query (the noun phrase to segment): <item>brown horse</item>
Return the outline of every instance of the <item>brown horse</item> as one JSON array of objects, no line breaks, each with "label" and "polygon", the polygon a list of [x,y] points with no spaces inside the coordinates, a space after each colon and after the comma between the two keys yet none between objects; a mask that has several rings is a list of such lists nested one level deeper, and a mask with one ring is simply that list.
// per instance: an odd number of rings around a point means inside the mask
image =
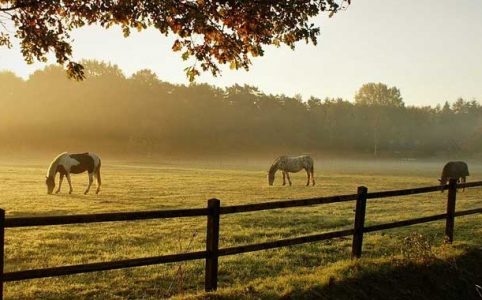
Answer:
[{"label": "brown horse", "polygon": [[[451,179],[456,179],[458,183],[459,182],[465,183],[466,181],[466,176],[470,176],[469,172],[468,167],[466,163],[462,161],[452,161],[447,163],[444,167],[442,171],[441,177],[439,180],[441,186],[442,186],[446,185],[450,178]],[[442,193],[443,191],[443,186],[442,188]]]}]

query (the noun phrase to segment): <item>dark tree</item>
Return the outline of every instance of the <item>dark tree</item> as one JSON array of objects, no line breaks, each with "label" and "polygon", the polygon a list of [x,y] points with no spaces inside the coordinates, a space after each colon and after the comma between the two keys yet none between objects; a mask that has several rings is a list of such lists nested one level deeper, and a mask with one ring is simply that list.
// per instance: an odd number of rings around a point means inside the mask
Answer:
[{"label": "dark tree", "polygon": [[373,144],[373,154],[377,157],[381,136],[381,131],[388,128],[389,119],[393,109],[404,107],[404,103],[399,89],[395,87],[390,88],[386,85],[382,83],[366,83],[357,92],[355,96],[355,103],[364,106],[370,106],[370,108],[366,111],[369,112],[368,116],[370,120]]},{"label": "dark tree", "polygon": [[72,0],[0,0],[0,30],[0,46],[11,46],[9,26],[14,27],[16,37],[20,39],[22,54],[27,62],[31,63],[35,60],[46,61],[46,55],[50,52],[54,53],[58,63],[66,66],[69,76],[78,79],[84,79],[83,66],[73,61],[70,33],[73,29],[92,24],[98,24],[105,28],[115,25],[121,26],[126,37],[132,28],[140,31],[149,27],[155,27],[163,35],[173,34],[178,37],[171,48],[175,51],[181,51],[183,59],[194,58],[199,62],[198,67],[194,66],[186,68],[187,75],[191,81],[199,74],[200,70],[209,71],[216,75],[220,73],[219,64],[228,64],[235,69],[241,68],[248,69],[251,63],[250,57],[262,55],[264,46],[285,44],[294,49],[296,42],[303,40],[316,44],[319,28],[310,22],[310,18],[327,11],[330,16],[349,4],[351,0],[314,0],[278,1],[258,0],[254,1],[234,0],[90,0],[83,1]]},{"label": "dark tree", "polygon": [[382,83],[367,83],[362,86],[357,92],[355,96],[355,101],[357,104],[368,105],[379,105],[384,106],[403,107],[404,105],[399,89],[395,87],[390,88],[386,85]]}]

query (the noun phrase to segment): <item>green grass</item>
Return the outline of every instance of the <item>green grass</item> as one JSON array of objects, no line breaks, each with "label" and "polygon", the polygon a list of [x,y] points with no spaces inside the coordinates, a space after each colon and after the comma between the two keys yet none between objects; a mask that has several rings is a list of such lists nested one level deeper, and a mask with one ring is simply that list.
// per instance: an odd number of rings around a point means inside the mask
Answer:
[{"label": "green grass", "polygon": [[[182,208],[205,207],[209,198],[218,197],[223,205],[243,204],[285,199],[293,199],[354,193],[358,185],[366,185],[370,191],[375,191],[434,185],[439,173],[439,163],[390,162],[321,162],[315,171],[317,186],[305,187],[305,173],[292,174],[293,187],[281,187],[279,177],[272,188],[266,184],[266,169],[270,162],[249,161],[246,165],[239,162],[189,162],[149,164],[105,161],[103,165],[103,187],[100,195],[82,195],[87,179],[85,174],[73,177],[74,195],[66,194],[67,184],[60,195],[47,196],[44,181],[46,164],[8,162],[0,164],[0,206],[6,210],[8,217],[76,214]],[[430,242],[437,257],[458,257],[472,249],[480,249],[482,244],[482,215],[456,218],[454,246],[442,245],[445,224],[441,221],[367,234],[364,243],[362,260],[358,263],[350,262],[351,237],[220,258],[219,292],[214,295],[203,293],[203,260],[178,264],[160,265],[7,283],[5,290],[6,299],[156,299],[174,296],[179,298],[202,297],[222,297],[270,298],[287,296],[300,299],[328,295],[326,288],[332,277],[345,284],[356,277],[400,267],[401,241],[413,231],[421,232]],[[206,219],[202,218],[175,219],[11,229],[6,230],[5,272],[11,271],[152,256],[204,249]],[[354,202],[221,216],[220,248],[351,228],[353,223]],[[368,201],[366,223],[370,225],[441,213],[445,211],[447,192]],[[482,207],[482,189],[470,189],[458,195],[457,210]],[[472,165],[470,181],[481,179],[482,169],[481,165]],[[360,264],[362,268],[360,274],[352,272],[353,264]]]}]

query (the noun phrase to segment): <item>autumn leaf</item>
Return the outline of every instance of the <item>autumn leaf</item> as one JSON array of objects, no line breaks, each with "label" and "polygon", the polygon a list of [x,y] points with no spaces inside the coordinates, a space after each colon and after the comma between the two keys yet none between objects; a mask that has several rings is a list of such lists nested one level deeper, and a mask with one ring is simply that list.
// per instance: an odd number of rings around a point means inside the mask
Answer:
[{"label": "autumn leaf", "polygon": [[182,45],[180,41],[178,40],[176,40],[173,45],[172,48],[172,50],[176,52],[181,50],[182,49]]}]

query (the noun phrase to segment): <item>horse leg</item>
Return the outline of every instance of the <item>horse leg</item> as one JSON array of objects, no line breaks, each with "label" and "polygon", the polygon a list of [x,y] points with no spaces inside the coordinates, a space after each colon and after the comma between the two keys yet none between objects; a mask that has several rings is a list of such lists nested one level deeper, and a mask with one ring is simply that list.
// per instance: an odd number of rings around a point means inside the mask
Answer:
[{"label": "horse leg", "polygon": [[72,187],[70,173],[67,173],[66,176],[69,186],[70,190],[69,189],[69,193],[70,195],[73,191],[73,188]]},{"label": "horse leg", "polygon": [[88,177],[89,181],[88,186],[85,192],[83,193],[86,194],[88,193],[93,182],[93,173],[88,173]]},{"label": "horse leg", "polygon": [[96,194],[98,194],[100,192],[101,180],[100,170],[100,166],[99,166],[96,171],[95,176],[97,180],[97,185]]},{"label": "horse leg", "polygon": [[[465,176],[461,178],[461,182],[465,184],[466,182],[466,177]],[[463,187],[462,191],[465,191],[465,187]]]},{"label": "horse leg", "polygon": [[58,188],[55,193],[56,193],[56,194],[60,192],[62,183],[63,181],[64,174],[61,173],[60,176],[59,180],[59,184]]},{"label": "horse leg", "polygon": [[314,174],[314,167],[311,167],[310,174],[311,172],[312,185],[314,186],[315,185]]},{"label": "horse leg", "polygon": [[285,180],[286,175],[285,171],[282,171],[283,179],[283,186],[286,185],[286,178]]},{"label": "horse leg", "polygon": [[308,169],[306,169],[307,177],[307,181],[306,186],[309,186],[310,180],[310,171],[309,173]]},{"label": "horse leg", "polygon": [[290,179],[289,174],[290,173],[286,172],[286,176],[288,180],[290,187],[292,184],[292,183]]}]

